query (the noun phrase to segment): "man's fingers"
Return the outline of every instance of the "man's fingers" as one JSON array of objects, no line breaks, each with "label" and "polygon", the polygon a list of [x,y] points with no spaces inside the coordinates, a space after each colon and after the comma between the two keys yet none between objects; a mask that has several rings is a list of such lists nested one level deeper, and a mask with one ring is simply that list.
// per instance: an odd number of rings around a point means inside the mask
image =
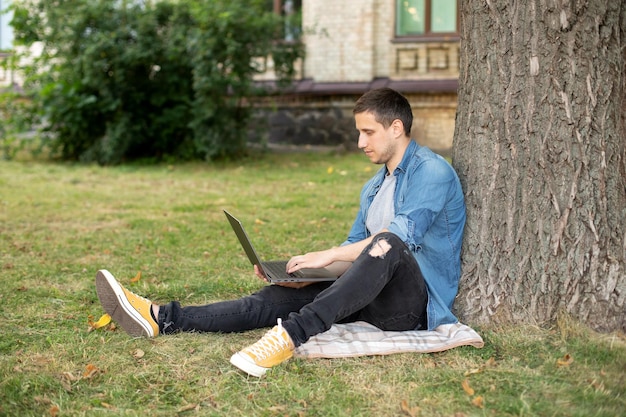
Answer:
[{"label": "man's fingers", "polygon": [[258,277],[266,282],[269,282],[264,273],[261,267],[257,265],[254,265],[254,271],[257,276]]}]

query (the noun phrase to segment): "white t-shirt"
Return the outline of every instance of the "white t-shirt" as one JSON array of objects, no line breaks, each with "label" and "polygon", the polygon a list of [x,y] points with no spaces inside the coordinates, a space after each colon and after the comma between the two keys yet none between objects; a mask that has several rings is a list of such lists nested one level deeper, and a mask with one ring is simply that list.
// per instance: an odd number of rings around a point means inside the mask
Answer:
[{"label": "white t-shirt", "polygon": [[394,203],[394,197],[396,182],[396,177],[393,175],[387,175],[384,180],[379,190],[375,196],[369,208],[366,221],[366,226],[371,235],[373,235],[388,227],[395,216]]}]

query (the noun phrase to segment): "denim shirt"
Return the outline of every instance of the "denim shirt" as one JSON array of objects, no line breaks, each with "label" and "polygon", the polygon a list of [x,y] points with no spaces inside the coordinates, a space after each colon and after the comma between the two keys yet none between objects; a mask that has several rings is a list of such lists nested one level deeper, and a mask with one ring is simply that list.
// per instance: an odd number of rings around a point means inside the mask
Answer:
[{"label": "denim shirt", "polygon": [[[411,141],[400,163],[393,173],[397,178],[394,200],[395,217],[387,229],[402,239],[411,251],[419,265],[427,286],[429,295],[427,307],[428,329],[432,330],[442,324],[450,324],[458,321],[451,311],[458,289],[460,274],[460,253],[466,216],[464,198],[460,183],[456,173],[447,161],[427,148],[419,146],[415,141]],[[361,241],[370,235],[365,225],[369,208],[387,173],[387,169],[385,165],[363,186],[360,197],[360,208],[345,244]]]}]

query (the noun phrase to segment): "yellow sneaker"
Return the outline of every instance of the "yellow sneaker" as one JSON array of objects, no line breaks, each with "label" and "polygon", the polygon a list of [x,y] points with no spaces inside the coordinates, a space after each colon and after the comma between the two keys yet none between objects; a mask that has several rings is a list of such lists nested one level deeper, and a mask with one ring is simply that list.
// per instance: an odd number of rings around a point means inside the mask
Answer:
[{"label": "yellow sneaker", "polygon": [[289,335],[282,326],[281,320],[279,317],[278,324],[269,331],[258,341],[254,344],[232,355],[230,363],[252,376],[259,377],[263,376],[270,368],[279,364],[292,357],[295,347]]},{"label": "yellow sneaker", "polygon": [[139,296],[124,288],[113,276],[108,270],[99,270],[96,276],[96,290],[102,306],[107,313],[130,335],[136,337],[144,336],[147,337],[156,337],[159,333],[158,323],[152,318],[151,311],[152,304],[150,300]]}]

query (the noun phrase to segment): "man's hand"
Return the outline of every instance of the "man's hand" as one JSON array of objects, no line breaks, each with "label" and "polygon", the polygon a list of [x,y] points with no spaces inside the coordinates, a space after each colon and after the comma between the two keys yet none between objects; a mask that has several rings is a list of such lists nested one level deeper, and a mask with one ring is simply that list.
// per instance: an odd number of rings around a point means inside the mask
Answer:
[{"label": "man's hand", "polygon": [[[309,268],[313,269],[318,268],[329,268],[339,276],[345,272],[357,258],[368,244],[372,242],[375,235],[367,238],[361,241],[346,245],[315,252],[310,252],[303,255],[295,256],[290,259],[287,264],[287,272],[292,273],[300,269]],[[386,228],[380,232],[387,232]]]},{"label": "man's hand", "polygon": [[269,281],[266,277],[262,269],[259,265],[254,265],[254,269],[255,275],[261,279],[266,282],[270,282]]},{"label": "man's hand", "polygon": [[[286,282],[282,283],[278,283],[275,285],[279,285],[285,287],[296,288],[301,288],[309,285],[313,283],[314,282]],[[262,269],[259,265],[254,265],[254,269],[255,275],[261,279],[266,282],[270,281],[266,278],[264,273]]]},{"label": "man's hand", "polygon": [[292,273],[304,268],[323,268],[331,264],[335,260],[333,256],[332,249],[324,250],[325,251],[312,252],[302,255],[295,256],[290,259],[287,264],[287,272]]}]

